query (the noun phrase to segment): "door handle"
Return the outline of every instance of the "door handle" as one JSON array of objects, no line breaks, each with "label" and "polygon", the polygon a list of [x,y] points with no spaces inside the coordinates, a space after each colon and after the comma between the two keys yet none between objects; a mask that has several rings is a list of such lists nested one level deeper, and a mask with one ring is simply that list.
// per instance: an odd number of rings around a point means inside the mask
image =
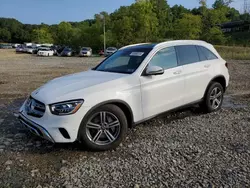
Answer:
[{"label": "door handle", "polygon": [[182,71],[180,70],[178,71],[177,71],[172,74],[177,75],[178,75],[182,73]]},{"label": "door handle", "polygon": [[208,64],[203,66],[206,68],[208,68],[212,65]]}]

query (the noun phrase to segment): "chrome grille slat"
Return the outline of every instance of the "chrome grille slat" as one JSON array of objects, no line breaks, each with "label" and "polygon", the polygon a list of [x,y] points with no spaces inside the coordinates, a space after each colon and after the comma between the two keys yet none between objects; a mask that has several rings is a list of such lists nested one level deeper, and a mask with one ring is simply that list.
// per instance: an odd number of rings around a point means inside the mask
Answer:
[{"label": "chrome grille slat", "polygon": [[27,100],[25,107],[25,109],[28,115],[40,118],[44,115],[45,111],[45,109],[46,109],[44,104],[42,102],[38,101],[35,99],[31,97]]}]

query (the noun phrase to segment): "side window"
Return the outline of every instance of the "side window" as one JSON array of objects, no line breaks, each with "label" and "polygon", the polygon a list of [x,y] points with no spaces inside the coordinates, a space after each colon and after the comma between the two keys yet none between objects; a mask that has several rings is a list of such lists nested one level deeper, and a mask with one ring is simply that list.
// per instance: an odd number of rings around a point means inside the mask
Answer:
[{"label": "side window", "polygon": [[161,67],[166,70],[172,68],[177,67],[177,59],[176,52],[174,47],[167,47],[169,48],[165,48],[157,52],[151,60],[149,64],[149,65],[153,66],[157,66]]},{"label": "side window", "polygon": [[213,52],[212,52],[208,49],[202,46],[198,46],[198,47],[202,53],[206,56],[207,60],[219,59],[218,58]]},{"label": "side window", "polygon": [[181,46],[176,46],[177,52],[179,58],[179,62],[181,65],[185,65],[193,63],[198,62],[200,61],[197,49],[196,50],[196,46],[192,45],[185,45]]},{"label": "side window", "polygon": [[201,48],[200,46],[197,46],[198,54],[199,52],[200,61],[204,61],[208,60]]}]

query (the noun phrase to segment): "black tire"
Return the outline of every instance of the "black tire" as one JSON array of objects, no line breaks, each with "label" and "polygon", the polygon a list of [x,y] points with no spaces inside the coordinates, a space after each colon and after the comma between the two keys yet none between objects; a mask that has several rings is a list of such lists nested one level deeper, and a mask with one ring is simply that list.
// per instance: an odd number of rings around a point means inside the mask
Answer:
[{"label": "black tire", "polygon": [[[221,84],[217,82],[211,82],[205,94],[203,102],[200,105],[200,106],[204,112],[209,113],[214,112],[220,110],[223,102],[224,96],[224,90]],[[215,106],[212,105],[213,101],[213,99],[211,99],[213,94],[214,93],[216,88],[218,88],[218,94],[220,90],[221,92],[221,96],[220,101],[218,98],[218,102],[219,100],[220,102],[219,104],[216,102]]]},{"label": "black tire", "polygon": [[[109,104],[101,106],[95,109],[85,117],[81,123],[78,136],[81,143],[87,147],[88,149],[96,151],[104,151],[113,149],[119,146],[119,145],[125,137],[127,132],[128,126],[127,119],[124,113],[118,106],[110,104]],[[90,132],[88,132],[87,125],[87,124],[95,114],[97,114],[101,112],[110,113],[114,115],[118,120],[120,124],[119,129],[119,133],[117,133],[117,136],[115,140],[111,143],[104,145],[102,145],[94,143],[89,136]],[[106,134],[102,133],[100,133],[104,135]],[[108,138],[107,136],[106,139]]]}]

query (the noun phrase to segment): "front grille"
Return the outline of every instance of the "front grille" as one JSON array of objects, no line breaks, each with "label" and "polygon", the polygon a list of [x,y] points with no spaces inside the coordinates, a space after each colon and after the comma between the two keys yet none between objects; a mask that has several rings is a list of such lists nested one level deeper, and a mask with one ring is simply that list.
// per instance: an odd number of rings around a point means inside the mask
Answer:
[{"label": "front grille", "polygon": [[30,123],[20,116],[19,117],[19,118],[21,122],[22,123],[26,126],[25,127],[29,129],[32,133],[37,135],[41,137],[43,137],[43,132],[42,134],[41,130],[34,126]]},{"label": "front grille", "polygon": [[45,111],[45,105],[41,102],[31,97],[27,100],[25,107],[26,113],[31,116],[35,117],[40,118],[44,115]]}]

